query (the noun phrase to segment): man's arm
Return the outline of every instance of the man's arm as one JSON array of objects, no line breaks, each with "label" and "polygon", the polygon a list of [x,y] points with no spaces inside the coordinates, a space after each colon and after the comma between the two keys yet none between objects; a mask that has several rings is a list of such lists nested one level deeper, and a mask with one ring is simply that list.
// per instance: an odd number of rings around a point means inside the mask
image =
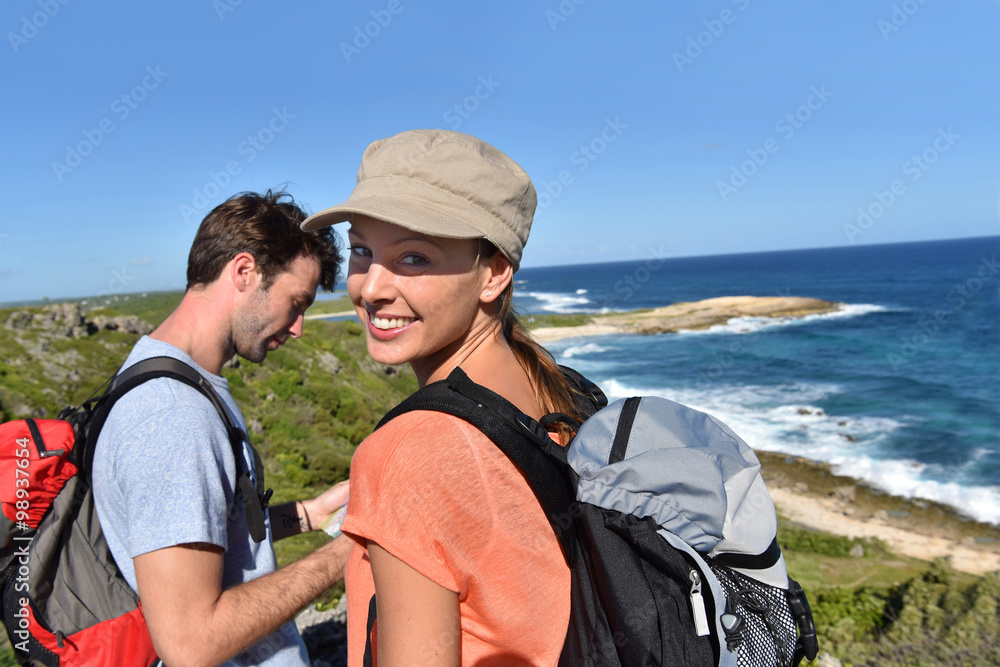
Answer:
[{"label": "man's arm", "polygon": [[192,544],[169,547],[138,556],[133,560],[142,608],[156,652],[162,661],[171,667],[214,667],[254,644],[289,620],[302,608],[343,576],[347,556],[353,544],[349,538],[342,536],[302,559],[276,571],[224,591],[221,587],[223,568],[223,550],[211,544]]}]

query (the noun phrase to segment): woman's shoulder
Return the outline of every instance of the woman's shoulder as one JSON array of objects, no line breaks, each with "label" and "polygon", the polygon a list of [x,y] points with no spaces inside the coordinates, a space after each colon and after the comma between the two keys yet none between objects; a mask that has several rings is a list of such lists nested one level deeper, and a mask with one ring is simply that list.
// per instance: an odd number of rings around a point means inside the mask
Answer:
[{"label": "woman's shoulder", "polygon": [[459,417],[436,411],[418,410],[402,414],[385,424],[362,442],[355,455],[355,460],[360,463],[402,461],[411,463],[424,462],[428,459],[466,458],[471,452],[491,443],[487,437],[475,427]]},{"label": "woman's shoulder", "polygon": [[476,428],[462,418],[446,413],[433,410],[415,410],[400,415],[385,424],[371,435],[366,441],[373,439],[391,441],[397,441],[403,439],[411,439],[418,436],[436,438],[446,434],[452,438],[457,435],[463,435],[477,439],[486,437]]}]

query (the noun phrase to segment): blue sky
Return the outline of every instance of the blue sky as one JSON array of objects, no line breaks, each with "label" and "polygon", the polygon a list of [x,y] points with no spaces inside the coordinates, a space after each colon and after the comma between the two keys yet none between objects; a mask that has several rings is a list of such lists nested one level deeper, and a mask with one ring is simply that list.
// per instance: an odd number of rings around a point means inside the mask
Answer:
[{"label": "blue sky", "polygon": [[449,128],[482,137],[510,155],[533,177],[541,201],[522,266],[534,266],[979,236],[1000,234],[1000,130],[998,104],[1000,2],[931,0],[770,3],[754,0],[672,3],[555,0],[527,3],[385,0],[344,3],[241,0],[153,3],[17,0],[0,8],[4,151],[0,169],[5,194],[0,205],[0,302],[181,288],[190,241],[202,216],[232,193],[285,186],[309,212],[337,203],[351,192],[361,154],[369,142],[412,128]]}]

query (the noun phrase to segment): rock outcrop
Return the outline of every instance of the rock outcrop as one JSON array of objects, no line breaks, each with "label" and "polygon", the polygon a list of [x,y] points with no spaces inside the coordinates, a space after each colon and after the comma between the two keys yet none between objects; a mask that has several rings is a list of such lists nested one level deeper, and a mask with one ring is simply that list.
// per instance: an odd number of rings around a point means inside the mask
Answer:
[{"label": "rock outcrop", "polygon": [[92,335],[100,330],[114,330],[143,335],[150,333],[154,327],[137,317],[124,315],[114,316],[98,315],[89,320],[78,304],[70,303],[49,305],[39,311],[15,310],[8,315],[3,327],[12,330],[37,330],[57,336],[61,335],[70,338],[82,338]]},{"label": "rock outcrop", "polygon": [[782,319],[795,319],[809,315],[836,312],[843,304],[803,297],[766,297],[738,296],[734,297],[718,297],[695,302],[683,302],[647,311],[593,316],[587,324],[577,326],[537,328],[531,332],[538,341],[547,342],[568,337],[630,333],[645,334],[672,333],[684,330],[699,330],[727,323],[736,318],[751,317]]}]

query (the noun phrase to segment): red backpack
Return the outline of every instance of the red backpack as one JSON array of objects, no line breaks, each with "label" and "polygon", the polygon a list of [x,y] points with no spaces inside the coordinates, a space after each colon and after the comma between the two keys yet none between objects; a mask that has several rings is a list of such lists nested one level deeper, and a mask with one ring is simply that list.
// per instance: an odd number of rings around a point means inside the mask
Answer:
[{"label": "red backpack", "polygon": [[56,420],[26,419],[0,424],[0,597],[3,623],[19,663],[49,667],[83,666],[148,667],[159,665],[137,596],[116,566],[100,525],[90,483],[94,449],[101,429],[114,403],[136,386],[154,378],[167,377],[194,387],[210,400],[226,424],[237,465],[238,486],[242,494],[251,535],[257,543],[265,538],[264,511],[271,491],[261,493],[264,475],[255,451],[256,487],[243,467],[243,443],[248,438],[234,422],[211,384],[189,365],[169,357],[157,357],[138,362],[115,377],[105,392],[78,407],[64,409]]}]

